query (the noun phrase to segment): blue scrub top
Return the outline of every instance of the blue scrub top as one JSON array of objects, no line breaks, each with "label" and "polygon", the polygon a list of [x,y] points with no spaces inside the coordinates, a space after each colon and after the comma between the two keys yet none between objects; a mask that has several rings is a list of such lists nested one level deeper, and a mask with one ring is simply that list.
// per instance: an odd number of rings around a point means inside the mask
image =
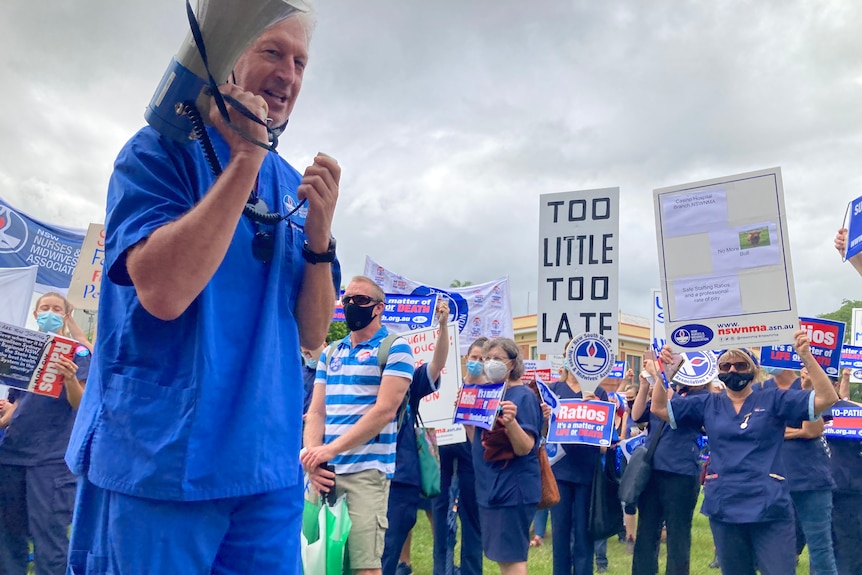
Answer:
[{"label": "blue scrub top", "polygon": [[489,462],[484,460],[484,448],[481,443],[485,430],[475,427],[472,449],[472,454],[476,484],[476,498],[479,505],[485,507],[507,507],[538,503],[541,498],[541,478],[537,455],[539,432],[542,422],[542,414],[540,405],[535,393],[523,384],[507,388],[503,399],[514,402],[517,407],[516,419],[521,427],[534,438],[535,442],[532,450],[527,455],[517,456],[510,460]]},{"label": "blue scrub top", "polygon": [[[553,464],[552,469],[557,480],[586,485],[592,484],[597,458],[601,447],[578,444],[561,444],[566,455]],[[579,399],[583,397],[583,392],[574,392],[565,381],[558,381],[551,384],[550,389],[561,399]],[[608,402],[607,392],[599,386],[595,391],[596,399]]]},{"label": "blue scrub top", "polygon": [[435,382],[431,382],[428,376],[428,367],[426,363],[415,369],[409,390],[409,402],[397,437],[396,450],[396,468],[391,482],[421,488],[421,479],[419,467],[418,451],[414,429],[417,421],[417,415],[421,399],[439,389],[440,378]]},{"label": "blue scrub top", "polygon": [[788,420],[814,419],[814,393],[810,391],[765,389],[753,389],[737,414],[726,393],[711,393],[686,397],[673,397],[669,403],[670,426],[704,427],[709,438],[710,452],[709,470],[704,487],[704,499],[701,512],[709,517],[728,523],[749,523],[791,518],[793,513],[782,453],[784,429]]},{"label": "blue scrub top", "polygon": [[[700,455],[701,451],[699,440],[702,434],[700,427],[679,426],[674,430],[668,425],[664,425],[660,440],[655,450],[652,466],[655,470],[683,475],[700,476]],[[650,412],[651,401],[648,401],[644,412],[636,422],[641,423],[648,422],[649,433],[647,447],[651,446],[657,436],[653,431],[657,429],[662,420]],[[693,396],[710,392],[704,388],[693,388],[686,396]]]},{"label": "blue scrub top", "polygon": [[[301,250],[304,240],[305,208],[274,226],[260,226],[276,235],[272,262],[262,263],[253,257],[251,244],[259,225],[242,216],[235,229],[225,257],[206,287],[176,320],[162,321],[143,309],[126,269],[126,252],[159,228],[180,218],[202,200],[215,179],[198,144],[173,142],[147,126],[130,139],[117,158],[109,185],[106,224],[105,272],[100,290],[99,331],[95,359],[67,452],[67,463],[76,474],[84,474],[98,487],[140,497],[167,500],[199,500],[255,494],[295,486],[301,479],[299,459],[303,397],[302,367],[295,309],[305,270]],[[299,204],[296,191],[302,176],[275,153],[267,153],[259,173],[258,196],[280,214]],[[229,162],[230,148],[216,130],[207,130],[223,167]],[[334,281],[339,282],[338,265],[333,267]]]},{"label": "blue scrub top", "polygon": [[[785,465],[786,475],[791,491],[831,490],[835,487],[830,468],[829,457],[826,450],[826,446],[822,438],[800,439],[785,439],[782,450],[782,456]],[[778,389],[773,377],[760,384],[765,389],[773,388]],[[801,429],[803,421],[787,421],[787,427]],[[791,385],[789,389],[802,390],[801,379],[797,378]]]},{"label": "blue scrub top", "polygon": [[[848,439],[841,437],[828,437],[827,441],[831,454],[829,459],[831,473],[835,483],[835,490],[841,492],[862,494],[862,441],[855,439]],[[842,399],[833,406],[837,408],[858,408],[858,405]]]},{"label": "blue scrub top", "polygon": [[[31,393],[11,388],[9,397],[16,405],[7,433],[0,443],[0,464],[30,466],[54,463],[62,463],[75,419],[76,412],[67,400],[66,387],[63,386],[60,395],[56,398]],[[73,360],[77,367],[76,378],[82,382],[87,382],[92,357],[87,349],[79,345],[79,351]]]}]

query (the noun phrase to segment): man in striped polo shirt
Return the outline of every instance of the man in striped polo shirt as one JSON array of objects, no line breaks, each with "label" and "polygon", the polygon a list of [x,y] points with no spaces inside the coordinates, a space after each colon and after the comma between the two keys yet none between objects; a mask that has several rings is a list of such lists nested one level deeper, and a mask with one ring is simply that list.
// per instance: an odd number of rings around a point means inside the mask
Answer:
[{"label": "man in striped polo shirt", "polygon": [[[364,276],[355,276],[346,288],[342,300],[346,322],[351,333],[342,340],[331,344],[324,350],[319,362],[311,404],[307,415],[304,437],[306,446],[301,458],[313,487],[319,492],[329,492],[334,483],[337,497],[346,493],[352,527],[348,541],[351,568],[358,575],[380,575],[384,536],[388,526],[387,513],[389,486],[395,467],[398,412],[413,376],[414,362],[410,347],[402,337],[392,341],[385,364],[381,369],[377,354],[389,332],[380,322],[385,305],[385,295],[373,280]],[[332,465],[332,471],[323,468],[327,463]]]}]

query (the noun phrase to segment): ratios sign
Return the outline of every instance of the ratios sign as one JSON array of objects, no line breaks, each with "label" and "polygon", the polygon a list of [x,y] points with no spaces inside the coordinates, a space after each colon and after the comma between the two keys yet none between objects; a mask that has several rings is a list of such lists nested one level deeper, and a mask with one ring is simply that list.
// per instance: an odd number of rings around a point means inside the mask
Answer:
[{"label": "ratios sign", "polygon": [[[845,323],[830,320],[815,318],[799,318],[801,328],[807,331],[811,352],[817,362],[829,376],[838,376],[841,357],[841,351],[845,328]],[[798,370],[801,366],[801,361],[791,345],[761,346],[760,359],[761,366]]]},{"label": "ratios sign", "polygon": [[617,350],[618,274],[619,188],[601,189],[540,195],[538,259],[539,263],[538,314],[538,353],[561,355],[566,344],[576,334],[591,332],[598,333],[612,342],[614,354]]},{"label": "ratios sign", "polygon": [[558,409],[552,412],[547,440],[550,443],[558,443],[569,444],[573,443],[600,446],[609,446],[611,442],[613,429],[613,417],[614,403],[599,401],[585,401],[577,399],[560,400]]}]

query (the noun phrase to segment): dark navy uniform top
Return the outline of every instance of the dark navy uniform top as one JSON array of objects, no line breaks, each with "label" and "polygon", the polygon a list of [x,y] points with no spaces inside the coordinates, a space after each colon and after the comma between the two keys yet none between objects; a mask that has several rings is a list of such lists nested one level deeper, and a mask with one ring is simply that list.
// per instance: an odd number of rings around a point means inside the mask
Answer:
[{"label": "dark navy uniform top", "polygon": [[[673,430],[668,424],[662,428],[661,438],[654,452],[652,467],[655,470],[683,475],[696,476],[700,475],[700,454],[701,450],[698,441],[701,436],[701,427],[681,426]],[[646,445],[648,449],[658,436],[654,431],[658,429],[662,420],[650,412],[651,401],[648,401],[643,414],[635,422],[640,423],[648,422],[649,433]],[[687,395],[692,396],[710,392],[704,388],[695,388]]]},{"label": "dark navy uniform top", "polygon": [[302,368],[303,378],[304,397],[303,404],[303,415],[307,414],[313,394],[313,390],[316,373],[316,368],[311,368],[306,365]]},{"label": "dark navy uniform top", "polygon": [[[791,491],[831,490],[835,487],[830,468],[829,458],[823,438],[811,438],[785,439],[782,450],[782,457],[784,461],[787,480]],[[779,389],[772,377],[761,384],[764,389],[774,388]],[[801,429],[802,421],[794,421],[788,420],[787,427]],[[802,390],[801,379],[797,378],[791,385],[789,389]]]},{"label": "dark navy uniform top", "polygon": [[[830,463],[831,472],[835,483],[835,491],[862,494],[862,442],[857,439],[848,439],[833,436],[826,439],[831,452]],[[842,400],[834,404],[834,408],[860,408],[857,404]]]},{"label": "dark navy uniform top", "polygon": [[421,400],[439,388],[440,378],[435,382],[431,382],[428,376],[428,367],[426,363],[416,368],[408,391],[409,395],[408,404],[397,437],[395,471],[391,481],[395,483],[414,486],[418,489],[422,486],[419,466],[418,451],[414,429]]},{"label": "dark navy uniform top", "polygon": [[[552,468],[556,480],[587,485],[592,484],[597,457],[600,451],[600,447],[580,444],[561,444],[566,455],[553,464]],[[565,381],[559,381],[551,384],[550,389],[561,399],[579,399],[583,397],[583,393],[573,391]],[[595,390],[596,400],[608,401],[607,393],[603,388],[599,387]]]},{"label": "dark navy uniform top", "polygon": [[686,397],[675,397],[670,400],[668,410],[671,428],[704,426],[710,442],[710,464],[704,487],[704,499],[701,512],[711,518],[728,523],[752,523],[791,518],[793,511],[781,453],[786,421],[814,420],[814,393],[810,391],[766,389],[753,389],[737,414],[726,393],[711,393]]},{"label": "dark navy uniform top", "polygon": [[[74,422],[76,413],[67,400],[65,385],[58,398],[39,395],[10,388],[10,400],[17,404],[5,436],[0,443],[0,464],[30,466],[63,462]],[[78,381],[87,381],[92,356],[86,348],[79,346],[79,350],[73,361],[78,367],[76,374]]]},{"label": "dark navy uniform top", "polygon": [[541,479],[537,455],[539,433],[543,417],[538,399],[532,390],[523,385],[507,388],[503,398],[516,404],[517,408],[516,418],[522,429],[533,437],[535,441],[533,448],[527,455],[515,456],[512,460],[487,462],[484,458],[484,448],[481,441],[486,430],[476,427],[472,446],[472,455],[476,481],[476,497],[479,505],[485,507],[505,507],[529,504],[537,504],[541,498]]}]

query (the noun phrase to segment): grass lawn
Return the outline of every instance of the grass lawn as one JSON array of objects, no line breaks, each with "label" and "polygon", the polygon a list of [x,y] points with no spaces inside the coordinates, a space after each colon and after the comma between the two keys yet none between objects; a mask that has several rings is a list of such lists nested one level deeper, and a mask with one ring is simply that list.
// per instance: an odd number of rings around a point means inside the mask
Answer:
[{"label": "grass lawn", "polygon": [[[694,518],[692,541],[691,575],[720,575],[720,570],[707,568],[713,557],[713,544],[707,518],[699,513],[700,500]],[[429,522],[421,510],[413,536],[411,557],[414,575],[432,575],[432,538]],[[617,537],[612,537],[608,543],[609,575],[627,575],[631,573],[631,555],[627,554],[625,545],[618,542]],[[540,575],[552,575],[552,547],[550,543],[550,525],[544,546],[530,549],[528,568],[530,573]],[[797,574],[809,575],[807,549],[803,553],[797,569]],[[488,575],[500,573],[498,566],[485,558],[483,574]],[[659,573],[664,574],[666,551],[663,544],[660,554]],[[456,563],[459,562],[460,546],[456,550]]]}]

